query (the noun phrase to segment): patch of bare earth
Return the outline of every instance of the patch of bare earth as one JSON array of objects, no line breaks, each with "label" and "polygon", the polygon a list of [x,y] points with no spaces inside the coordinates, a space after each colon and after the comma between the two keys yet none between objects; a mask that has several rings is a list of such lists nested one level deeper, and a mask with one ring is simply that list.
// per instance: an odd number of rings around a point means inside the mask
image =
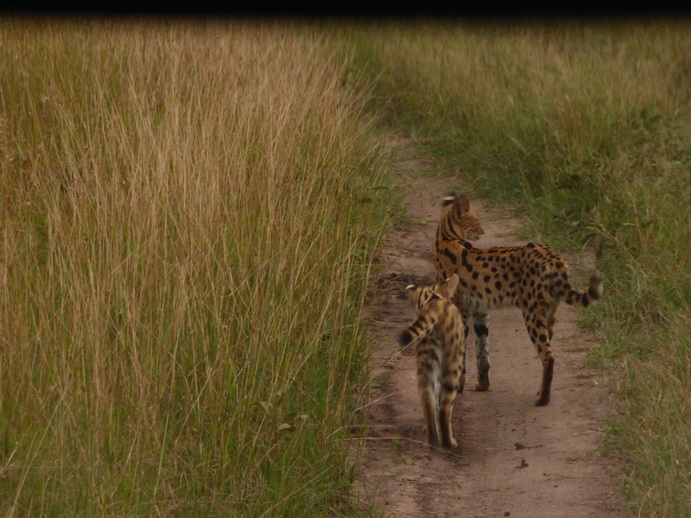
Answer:
[{"label": "patch of bare earth", "polygon": [[[385,270],[378,280],[383,290],[367,309],[371,335],[376,344],[370,364],[372,381],[370,402],[366,409],[370,425],[364,453],[365,463],[355,476],[362,501],[373,500],[386,516],[401,517],[612,517],[622,514],[618,491],[622,471],[615,459],[602,457],[599,452],[604,436],[605,419],[611,407],[607,380],[593,369],[583,366],[587,352],[598,345],[574,324],[574,312],[564,303],[557,314],[553,347],[556,362],[551,401],[547,407],[535,407],[533,401],[540,382],[541,365],[529,339],[518,309],[501,309],[490,312],[490,391],[475,392],[474,336],[471,330],[468,345],[468,370],[464,392],[455,401],[452,430],[460,445],[454,450],[431,449],[425,442],[422,413],[416,387],[414,349],[401,350],[396,338],[402,329],[413,321],[413,310],[404,293],[409,282],[433,283],[434,275],[432,250],[442,197],[459,184],[445,178],[406,173],[426,165],[405,140],[393,138],[389,143],[399,151],[399,184],[409,192],[408,199],[413,225],[394,229],[379,256]],[[482,200],[471,200],[474,209],[483,220],[486,234],[475,246],[484,247],[523,244],[511,235],[519,223]],[[579,289],[585,289],[592,258],[568,256],[572,283]]]}]

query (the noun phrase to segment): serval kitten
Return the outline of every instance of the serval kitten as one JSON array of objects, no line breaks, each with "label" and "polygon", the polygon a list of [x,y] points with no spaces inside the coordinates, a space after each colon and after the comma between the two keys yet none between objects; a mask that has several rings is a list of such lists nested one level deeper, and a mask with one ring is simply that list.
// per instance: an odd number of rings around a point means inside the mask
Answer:
[{"label": "serval kitten", "polygon": [[451,298],[457,287],[459,279],[454,273],[448,280],[432,286],[419,287],[411,284],[406,288],[417,315],[416,321],[400,334],[400,341],[402,345],[416,344],[417,380],[418,390],[422,404],[428,443],[435,446],[440,444],[447,448],[457,447],[457,442],[452,435],[451,418],[454,401],[458,392],[463,392],[465,373],[465,344],[462,318],[456,306],[451,302]]}]

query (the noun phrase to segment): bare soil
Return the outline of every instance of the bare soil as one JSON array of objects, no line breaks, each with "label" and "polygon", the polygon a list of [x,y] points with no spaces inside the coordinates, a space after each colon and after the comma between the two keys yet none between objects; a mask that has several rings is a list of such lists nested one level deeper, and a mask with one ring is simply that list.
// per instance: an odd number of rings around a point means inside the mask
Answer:
[{"label": "bare soil", "polygon": [[[389,139],[398,154],[399,185],[407,191],[412,225],[393,229],[380,255],[382,269],[377,278],[381,291],[367,309],[374,349],[370,365],[372,381],[367,411],[369,427],[364,454],[365,463],[355,476],[363,502],[372,499],[387,517],[416,517],[610,517],[624,515],[618,490],[623,472],[616,459],[605,457],[601,452],[607,415],[611,410],[611,381],[595,369],[583,364],[589,350],[599,345],[574,323],[574,311],[564,303],[558,311],[553,344],[555,370],[551,401],[547,407],[535,407],[533,401],[540,382],[541,366],[517,309],[501,309],[490,312],[490,391],[475,392],[474,336],[471,330],[467,346],[468,364],[465,391],[456,398],[452,426],[459,446],[452,450],[433,449],[425,443],[422,412],[415,381],[415,361],[413,348],[401,350],[396,337],[414,319],[413,310],[405,294],[405,287],[412,282],[423,284],[434,282],[433,246],[441,199],[453,188],[463,190],[459,180],[423,174],[430,169],[405,138]],[[511,236],[521,222],[483,200],[470,200],[475,212],[483,219],[485,234],[476,247],[507,246],[525,243]],[[593,260],[589,255],[567,256],[572,282],[579,290],[585,287]]]}]

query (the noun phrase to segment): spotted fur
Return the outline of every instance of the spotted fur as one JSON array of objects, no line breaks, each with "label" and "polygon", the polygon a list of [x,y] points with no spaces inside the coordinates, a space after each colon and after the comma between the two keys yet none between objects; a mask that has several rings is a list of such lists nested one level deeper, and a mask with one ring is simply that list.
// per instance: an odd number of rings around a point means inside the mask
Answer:
[{"label": "spotted fur", "polygon": [[460,278],[453,300],[462,313],[464,321],[464,335],[467,339],[471,321],[476,335],[476,352],[478,376],[476,390],[483,391],[489,388],[488,310],[498,307],[515,306],[521,309],[529,336],[537,351],[543,367],[542,381],[534,403],[539,406],[549,404],[554,365],[551,344],[556,311],[562,300],[571,305],[587,307],[602,295],[602,279],[598,273],[593,273],[587,292],[579,292],[571,288],[565,260],[546,246],[534,243],[512,247],[475,248],[469,241],[477,239],[484,234],[479,218],[470,209],[470,202],[465,195],[453,195],[444,199],[435,245],[435,268],[438,282],[456,273]]},{"label": "spotted fur", "polygon": [[401,343],[406,346],[412,342],[416,343],[418,389],[422,404],[428,441],[431,445],[441,445],[447,448],[457,447],[457,443],[453,436],[451,426],[451,417],[454,401],[458,392],[462,392],[465,378],[465,341],[463,335],[463,323],[459,311],[451,301],[451,297],[455,291],[458,283],[458,275],[452,275],[448,280],[433,286],[419,287],[412,285],[406,287],[417,315],[416,319],[400,336]]}]

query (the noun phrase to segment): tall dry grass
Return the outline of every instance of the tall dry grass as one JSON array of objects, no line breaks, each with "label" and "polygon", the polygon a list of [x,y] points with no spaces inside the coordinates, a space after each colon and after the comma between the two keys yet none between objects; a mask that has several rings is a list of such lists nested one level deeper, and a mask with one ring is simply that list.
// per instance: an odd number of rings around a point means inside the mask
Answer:
[{"label": "tall dry grass", "polygon": [[511,204],[530,217],[529,236],[558,248],[591,246],[598,252],[598,267],[605,273],[605,295],[601,305],[588,311],[589,321],[606,343],[592,354],[593,361],[622,371],[619,415],[613,415],[611,442],[628,461],[625,487],[631,508],[641,516],[687,516],[691,473],[691,349],[689,324],[691,315],[691,220],[689,158],[691,127],[691,28],[685,20],[650,19],[614,21],[461,22],[379,23],[349,27],[345,31],[365,80],[375,82],[373,106],[387,108],[387,123],[410,133],[438,159],[438,167],[458,176],[458,187]]},{"label": "tall dry grass", "polygon": [[361,115],[362,101],[343,85],[346,64],[338,60],[314,30],[289,23],[227,21],[15,19],[0,19],[0,283],[0,511],[7,516],[70,515],[292,516],[321,515],[348,507],[347,425],[352,424],[365,351],[365,333],[359,319],[370,255],[388,218],[378,202],[382,196],[381,155],[367,138]]}]

